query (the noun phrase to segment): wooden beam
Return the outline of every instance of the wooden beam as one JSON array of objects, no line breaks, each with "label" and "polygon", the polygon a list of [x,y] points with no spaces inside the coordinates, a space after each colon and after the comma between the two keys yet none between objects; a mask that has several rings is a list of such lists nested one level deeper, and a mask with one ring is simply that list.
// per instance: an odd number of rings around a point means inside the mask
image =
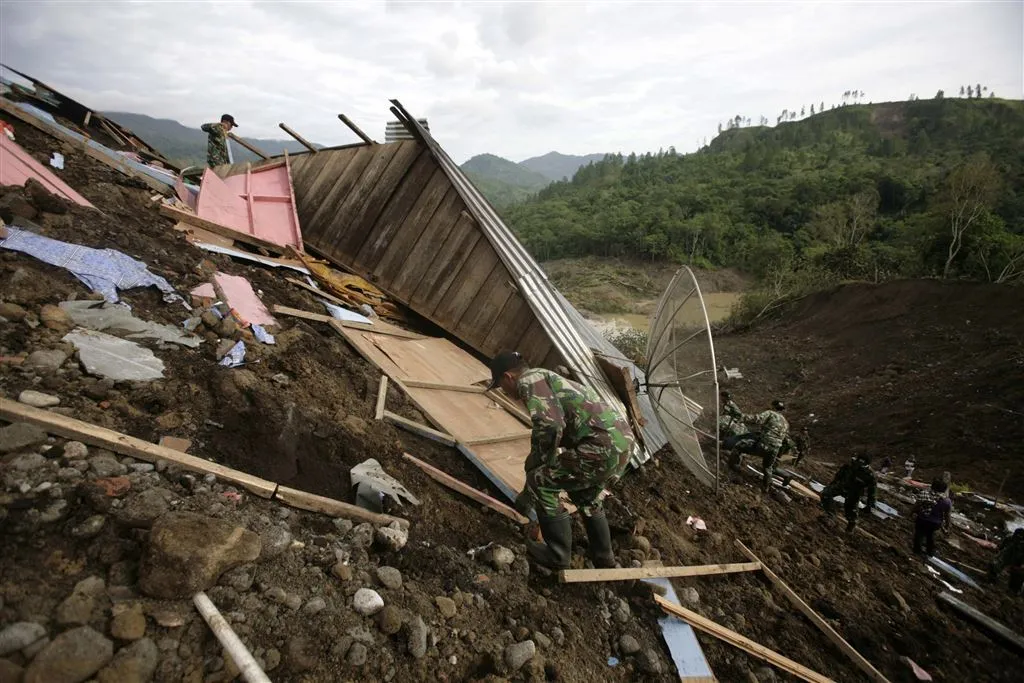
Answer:
[{"label": "wooden beam", "polygon": [[528,524],[530,520],[511,507],[485,494],[425,462],[422,461],[407,453],[403,453],[403,457],[418,467],[434,480],[450,489],[462,494],[522,525]]},{"label": "wooden beam", "polygon": [[367,144],[378,144],[367,135],[353,122],[344,114],[338,114],[338,118],[347,126],[359,137]]},{"label": "wooden beam", "polygon": [[532,418],[520,407],[505,396],[499,389],[486,391],[486,395],[527,426],[532,427]]},{"label": "wooden beam", "polygon": [[338,305],[345,306],[352,306],[352,304],[337,297],[330,293],[309,285],[307,283],[292,277],[286,277],[285,280],[308,291],[324,298]]},{"label": "wooden beam", "polygon": [[250,143],[228,131],[227,136],[228,137],[258,156],[265,160],[271,157]]},{"label": "wooden beam", "polygon": [[851,646],[819,615],[790,588],[785,582],[760,561],[758,557],[741,542],[737,539],[735,543],[739,550],[751,560],[762,564],[762,570],[767,578],[787,597],[791,603],[825,634],[828,639],[834,644],[860,669],[870,678],[879,683],[889,683],[888,679],[882,674],[867,660]]},{"label": "wooden beam", "polygon": [[801,679],[810,683],[835,683],[832,680],[723,626],[683,607],[672,603],[659,595],[654,595],[655,601],[665,612],[681,619],[696,628],[716,637]]},{"label": "wooden beam", "polygon": [[380,381],[375,409],[375,420],[382,420],[385,408],[386,396],[388,384],[388,379],[387,375],[382,375]]},{"label": "wooden beam", "polygon": [[532,431],[526,431],[518,432],[475,439],[461,441],[464,445],[471,446],[500,443],[528,438],[532,437]]},{"label": "wooden beam", "polygon": [[1024,653],[1024,638],[1001,623],[989,617],[975,608],[963,602],[948,592],[944,591],[937,596],[939,601],[951,608],[963,617],[980,626],[1003,644],[1020,653]]},{"label": "wooden beam", "polygon": [[0,418],[12,422],[24,422],[36,425],[49,433],[153,463],[162,459],[193,471],[213,474],[219,478],[241,486],[260,497],[270,499],[278,485],[273,482],[238,471],[201,458],[68,417],[29,406],[4,398],[0,398]]},{"label": "wooden beam", "polygon": [[252,235],[238,231],[200,217],[195,214],[175,208],[166,204],[160,204],[159,213],[163,216],[201,228],[222,236],[279,254],[284,254],[286,250],[281,246]]},{"label": "wooden beam", "polygon": [[131,168],[128,164],[106,155],[92,147],[88,143],[69,134],[64,130],[23,110],[7,99],[0,97],[0,110],[5,112],[34,127],[56,139],[66,143],[83,152],[88,156],[118,171],[128,177],[136,179],[144,183],[152,189],[164,195],[169,195],[174,192],[174,188],[144,173],[138,172]]},{"label": "wooden beam", "polygon": [[284,122],[279,123],[279,127],[314,154],[318,152],[317,148],[303,137],[286,125]]},{"label": "wooden beam", "polygon": [[402,379],[403,384],[411,388],[417,388],[441,390],[468,393],[476,393],[481,394],[486,393],[486,389],[483,387],[468,385],[455,385],[425,381],[406,379]]},{"label": "wooden beam", "polygon": [[373,523],[379,525],[385,525],[397,522],[407,529],[410,523],[406,519],[373,512],[357,506],[332,499],[279,485],[273,497],[293,507],[336,517],[343,517]]},{"label": "wooden beam", "polygon": [[277,304],[273,304],[271,308],[273,313],[306,319],[312,321],[327,323],[334,327],[340,326],[345,328],[414,340],[425,339],[423,335],[406,331],[379,321],[374,324],[367,324],[338,320],[329,315],[316,313]]},{"label": "wooden beam", "polygon": [[562,570],[559,574],[559,582],[566,583],[632,580],[652,578],[674,578],[696,576],[717,575],[761,570],[762,566],[760,562],[743,563],[679,566],[666,567],[660,566],[651,566],[636,568]]},{"label": "wooden beam", "polygon": [[385,410],[382,417],[385,421],[418,435],[452,447],[456,445],[457,441],[449,434],[435,430],[429,427],[403,417]]},{"label": "wooden beam", "polygon": [[91,111],[87,111],[83,121],[83,127],[88,127],[92,116],[92,112]]}]

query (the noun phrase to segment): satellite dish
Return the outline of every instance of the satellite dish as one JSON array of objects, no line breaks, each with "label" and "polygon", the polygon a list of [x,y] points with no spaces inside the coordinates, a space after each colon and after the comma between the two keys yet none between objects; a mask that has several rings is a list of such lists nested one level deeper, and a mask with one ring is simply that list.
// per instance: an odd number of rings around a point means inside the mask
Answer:
[{"label": "satellite dish", "polygon": [[718,415],[719,411],[717,367],[710,326],[704,302],[696,279],[689,267],[683,266],[676,273],[660,299],[651,321],[647,349],[646,390],[660,424],[676,454],[701,482],[717,490],[720,465],[719,460]]}]

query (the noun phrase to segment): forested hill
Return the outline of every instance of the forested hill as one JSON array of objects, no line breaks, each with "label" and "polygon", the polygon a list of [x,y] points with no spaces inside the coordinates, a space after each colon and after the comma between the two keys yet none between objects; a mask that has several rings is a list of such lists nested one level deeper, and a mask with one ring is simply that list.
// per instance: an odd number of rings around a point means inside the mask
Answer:
[{"label": "forested hill", "polygon": [[841,277],[870,278],[935,274],[1005,280],[1024,270],[1024,103],[1017,100],[942,99],[846,106],[774,127],[740,127],[723,132],[701,151],[691,154],[612,155],[580,169],[571,180],[552,184],[527,203],[505,209],[506,218],[528,248],[541,260],[588,255],[615,256],[684,262],[705,266],[734,266],[757,276],[814,267]]}]

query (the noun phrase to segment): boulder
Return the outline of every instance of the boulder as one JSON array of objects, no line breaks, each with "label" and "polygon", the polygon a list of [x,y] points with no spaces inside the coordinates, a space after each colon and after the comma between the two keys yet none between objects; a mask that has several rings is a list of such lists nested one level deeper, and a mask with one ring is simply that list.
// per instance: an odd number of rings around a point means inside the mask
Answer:
[{"label": "boulder", "polygon": [[74,327],[74,322],[66,311],[58,306],[49,304],[42,306],[39,316],[42,323],[46,328],[63,333],[68,331]]},{"label": "boulder", "polygon": [[158,649],[151,639],[146,638],[137,641],[119,651],[110,663],[99,672],[96,679],[99,683],[147,683],[152,680],[158,661]]},{"label": "boulder", "polygon": [[111,635],[118,639],[132,641],[138,640],[145,634],[146,626],[146,620],[141,603],[135,603],[127,606],[121,605],[115,605],[115,614],[110,627]]},{"label": "boulder", "polygon": [[106,665],[113,656],[113,643],[90,627],[82,626],[64,632],[58,636],[36,656],[26,670],[23,679],[24,683],[80,683],[88,679]]},{"label": "boulder", "polygon": [[536,645],[531,639],[526,641],[515,643],[506,647],[504,654],[505,663],[510,667],[512,671],[517,671],[536,655]]},{"label": "boulder", "polygon": [[104,595],[106,587],[103,578],[92,576],[78,582],[72,592],[58,607],[56,611],[56,623],[63,625],[71,624],[84,625],[90,622],[96,610],[100,605],[100,598]]},{"label": "boulder", "polygon": [[40,428],[27,423],[17,422],[0,428],[0,454],[12,452],[29,448],[45,442],[47,438],[46,432]]},{"label": "boulder", "polygon": [[68,355],[65,351],[58,349],[51,350],[38,350],[29,354],[24,363],[23,367],[30,369],[49,371],[54,371],[60,368],[67,359]]},{"label": "boulder", "polygon": [[42,625],[32,622],[16,622],[0,630],[0,658],[17,652],[33,644],[46,636],[46,630]]},{"label": "boulder", "polygon": [[164,599],[184,599],[215,585],[221,574],[242,564],[253,561],[260,555],[261,545],[259,536],[252,532],[220,520],[192,513],[179,512],[166,514],[154,523],[141,563],[139,587],[148,596]]},{"label": "boulder", "polygon": [[145,490],[127,499],[124,507],[117,511],[116,517],[118,521],[126,526],[136,528],[148,528],[152,526],[154,521],[170,510],[170,502],[178,497],[168,489],[156,487]]}]

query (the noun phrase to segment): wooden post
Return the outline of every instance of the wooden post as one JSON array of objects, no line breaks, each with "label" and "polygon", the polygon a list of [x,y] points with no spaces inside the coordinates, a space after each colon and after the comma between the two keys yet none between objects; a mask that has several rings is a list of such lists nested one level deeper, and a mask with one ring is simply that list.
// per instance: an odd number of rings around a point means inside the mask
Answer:
[{"label": "wooden post", "polygon": [[451,435],[435,430],[429,427],[403,417],[386,410],[384,410],[382,415],[384,420],[418,435],[444,444],[448,446],[455,446],[457,442]]},{"label": "wooden post", "polygon": [[201,615],[237,667],[239,672],[247,683],[271,683],[250,652],[238,637],[227,621],[204,592],[199,592],[193,596],[193,601]]},{"label": "wooden post", "polygon": [[286,125],[284,122],[279,123],[279,127],[301,144],[313,153],[317,153],[318,149],[303,137]]},{"label": "wooden post", "polygon": [[403,453],[403,457],[418,467],[434,480],[450,489],[460,493],[522,525],[528,524],[530,520],[514,509],[475,489],[461,481],[407,453]]},{"label": "wooden post", "polygon": [[227,136],[228,137],[258,156],[265,160],[269,158],[269,156],[250,143],[228,131]]},{"label": "wooden post", "polygon": [[566,583],[631,580],[653,578],[674,578],[696,576],[717,575],[761,570],[763,565],[759,562],[665,567],[661,566],[652,566],[637,568],[562,570],[559,575],[559,582]]},{"label": "wooden post", "polygon": [[832,680],[800,664],[706,618],[671,602],[656,594],[653,598],[664,611],[685,621],[694,627],[712,635],[801,679],[810,683],[835,683]]},{"label": "wooden post", "polygon": [[[879,683],[889,683],[888,679],[882,674],[844,639],[808,605],[779,577],[761,562],[764,574],[789,600],[797,609],[801,612],[816,626],[859,668],[870,678]],[[761,563],[760,559],[741,542],[737,539],[735,543],[742,553],[752,560]]]},{"label": "wooden post", "polygon": [[83,127],[88,127],[89,124],[91,119],[92,113],[91,111],[87,111],[83,121]]},{"label": "wooden post", "polygon": [[1024,653],[1024,638],[1001,623],[994,620],[973,607],[963,602],[947,592],[941,592],[937,599],[968,619],[980,626],[1004,644],[1019,652]]},{"label": "wooden post", "polygon": [[339,114],[338,118],[347,126],[359,137],[367,144],[378,144],[367,135],[353,122],[344,114]]},{"label": "wooden post", "polygon": [[382,420],[384,414],[388,381],[387,375],[382,375],[380,381],[375,409],[375,420]]}]

